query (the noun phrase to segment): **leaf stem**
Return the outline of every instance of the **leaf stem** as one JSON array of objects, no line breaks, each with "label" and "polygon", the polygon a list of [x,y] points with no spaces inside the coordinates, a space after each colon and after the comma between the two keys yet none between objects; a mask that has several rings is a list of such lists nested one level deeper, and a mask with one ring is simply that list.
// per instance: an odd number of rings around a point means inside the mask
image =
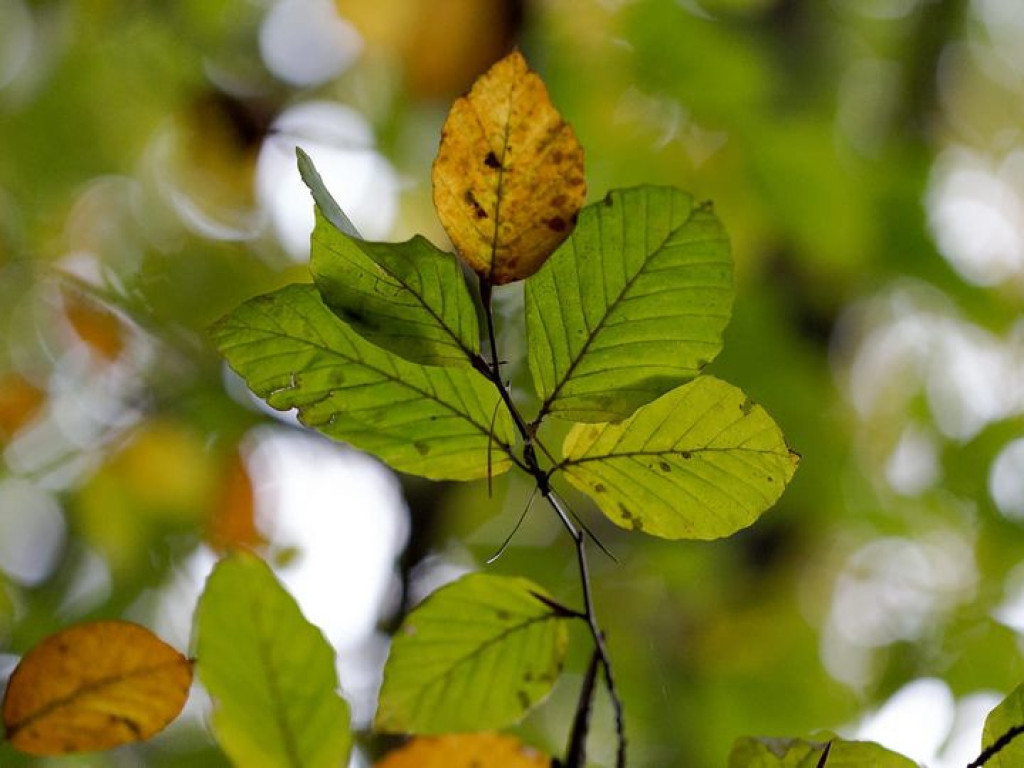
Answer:
[{"label": "leaf stem", "polygon": [[[550,474],[540,467],[534,446],[539,419],[529,426],[523,418],[501,376],[491,300],[493,288],[487,280],[480,279],[480,293],[486,321],[491,360],[489,365],[482,359],[474,360],[474,364],[497,388],[510,413],[523,441],[523,463],[516,462],[534,479],[538,490],[554,511],[574,542],[585,610],[580,614],[587,624],[594,643],[594,655],[603,671],[604,680],[614,711],[617,740],[616,768],[626,768],[626,744],[623,706],[617,690],[604,634],[598,622],[594,605],[586,547],[587,533],[583,525],[575,525],[564,503],[550,485]],[[578,711],[566,766],[573,766],[573,745],[579,740],[579,757],[583,755],[583,747],[589,727],[589,715],[581,719]],[[575,731],[578,726],[582,731],[577,735]],[[541,449],[550,457],[541,444]]]},{"label": "leaf stem", "polygon": [[993,757],[1005,748],[1016,738],[1024,733],[1024,724],[1018,724],[1005,732],[993,743],[982,752],[976,760],[968,764],[967,768],[980,768]]}]

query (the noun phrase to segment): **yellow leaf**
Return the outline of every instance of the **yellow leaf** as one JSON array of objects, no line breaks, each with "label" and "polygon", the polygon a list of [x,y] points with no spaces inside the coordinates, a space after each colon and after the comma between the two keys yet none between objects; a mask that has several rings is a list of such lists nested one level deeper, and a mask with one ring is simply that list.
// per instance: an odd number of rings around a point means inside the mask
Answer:
[{"label": "yellow leaf", "polygon": [[550,758],[510,736],[487,733],[473,734],[457,734],[434,737],[415,738],[401,748],[392,752],[376,764],[376,768],[483,768],[549,768]]},{"label": "yellow leaf", "polygon": [[121,320],[113,313],[101,306],[98,302],[76,293],[66,292],[64,296],[64,310],[69,323],[82,341],[98,356],[108,361],[117,360],[124,348],[123,330]]},{"label": "yellow leaf", "polygon": [[220,491],[207,526],[205,538],[213,549],[221,553],[239,549],[253,549],[266,544],[266,539],[256,524],[252,481],[240,454],[234,450],[224,468]]},{"label": "yellow leaf", "polygon": [[185,704],[193,675],[190,661],[142,626],[122,621],[99,621],[73,626],[45,639],[24,657],[11,676],[2,707],[7,740],[18,750],[36,755],[51,755],[108,749],[130,742],[148,739],[173,720]]},{"label": "yellow leaf", "polygon": [[0,443],[10,438],[34,417],[45,402],[45,393],[20,375],[8,374],[0,379]]},{"label": "yellow leaf", "polygon": [[481,71],[510,48],[521,24],[521,9],[519,3],[506,0],[336,0],[339,13],[356,27],[367,45],[395,56],[401,61],[405,87],[417,98],[446,100],[466,90]]},{"label": "yellow leaf", "polygon": [[550,102],[545,85],[517,50],[497,63],[476,81],[469,94],[455,101],[445,123],[432,174],[434,202],[443,225],[461,257],[486,282],[497,285],[522,279],[534,273],[571,231],[585,196],[583,151],[573,131]]}]

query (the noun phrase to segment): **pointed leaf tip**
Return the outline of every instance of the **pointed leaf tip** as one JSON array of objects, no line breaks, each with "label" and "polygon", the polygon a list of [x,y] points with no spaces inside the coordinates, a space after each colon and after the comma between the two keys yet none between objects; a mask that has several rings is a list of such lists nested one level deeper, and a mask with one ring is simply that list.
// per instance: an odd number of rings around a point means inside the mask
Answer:
[{"label": "pointed leaf tip", "polygon": [[533,274],[572,230],[585,197],[583,150],[572,130],[551,103],[545,85],[516,50],[479,77],[468,94],[455,101],[444,126],[438,154],[432,172],[434,202],[444,228],[462,258],[483,280],[496,285],[516,281]]},{"label": "pointed leaf tip", "polygon": [[592,497],[605,515],[620,526],[671,539],[712,539],[726,536],[749,525],[776,502],[797,469],[779,427],[762,408],[751,403],[738,388],[712,377],[702,376],[637,410],[629,419],[617,424],[577,424],[567,435],[563,448],[565,458],[560,467],[572,484]]},{"label": "pointed leaf tip", "polygon": [[340,231],[354,238],[361,238],[357,229],[331,194],[327,189],[320,175],[308,154],[296,145],[297,163],[301,178],[309,189],[316,205],[330,223]]}]

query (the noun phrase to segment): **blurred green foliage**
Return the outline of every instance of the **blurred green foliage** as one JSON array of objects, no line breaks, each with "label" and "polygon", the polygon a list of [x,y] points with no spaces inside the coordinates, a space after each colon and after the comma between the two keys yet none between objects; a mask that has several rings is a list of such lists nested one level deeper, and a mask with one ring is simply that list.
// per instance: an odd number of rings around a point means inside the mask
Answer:
[{"label": "blurred green foliage", "polygon": [[[1024,674],[1017,623],[1004,608],[1022,593],[1021,466],[1006,450],[1023,432],[1021,299],[1024,291],[1024,179],[1020,172],[1024,67],[1012,42],[1024,23],[1012,1],[876,2],[797,0],[537,0],[523,4],[453,3],[411,13],[409,3],[339,0],[337,8],[365,30],[361,53],[329,77],[296,85],[267,62],[259,40],[270,0],[120,3],[113,0],[0,0],[0,539],[18,542],[20,528],[56,514],[67,534],[27,572],[0,558],[0,653],[17,655],[60,626],[85,618],[127,615],[154,623],[162,609],[157,589],[202,542],[211,517],[223,506],[222,476],[243,435],[270,418],[237,396],[204,332],[207,325],[241,300],[308,276],[280,243],[257,188],[259,152],[282,138],[273,121],[294,106],[316,100],[348,105],[365,116],[382,154],[402,178],[392,239],[420,232],[442,243],[426,180],[449,100],[512,40],[522,48],[585,146],[591,199],[633,183],[668,183],[713,201],[733,240],[739,291],[723,354],[710,368],[766,406],[803,458],[801,470],[775,510],[735,538],[709,543],[676,543],[625,535],[569,494],[617,560],[595,562],[597,598],[626,704],[632,759],[637,766],[721,766],[740,734],[807,736],[824,727],[843,731],[909,681],[932,676],[946,680],[955,696],[1014,689]],[[493,500],[482,483],[449,487],[403,478],[413,534],[399,566],[407,584],[428,554],[476,567],[499,546],[530,494],[517,478],[496,478]],[[493,571],[527,576],[559,596],[574,589],[572,552],[538,508]],[[195,717],[150,744],[54,765],[215,766],[226,762]],[[525,738],[557,752],[573,713],[573,680],[522,727]],[[507,325],[500,339],[523,390],[528,390],[520,326]],[[84,296],[117,320],[83,325],[66,309]],[[486,51],[442,42],[472,24],[487,24]],[[433,45],[412,45],[411,18],[430,29]],[[31,764],[0,746],[3,766]],[[109,586],[89,588],[98,561]],[[513,313],[515,290],[496,297]],[[446,78],[424,83],[435,64]],[[583,655],[568,664],[582,675]]]}]

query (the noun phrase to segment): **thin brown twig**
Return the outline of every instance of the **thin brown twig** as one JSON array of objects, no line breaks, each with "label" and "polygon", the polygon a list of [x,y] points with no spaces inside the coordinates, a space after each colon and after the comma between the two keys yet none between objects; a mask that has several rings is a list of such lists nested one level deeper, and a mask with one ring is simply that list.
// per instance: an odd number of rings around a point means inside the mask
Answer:
[{"label": "thin brown twig", "polygon": [[[523,462],[516,462],[532,476],[538,489],[574,541],[584,604],[582,618],[586,621],[595,646],[594,652],[599,661],[614,712],[617,740],[616,768],[626,768],[626,745],[623,705],[618,693],[604,634],[598,622],[593,597],[586,547],[587,533],[583,527],[574,524],[563,502],[550,485],[550,474],[540,467],[534,446],[537,423],[527,425],[504,383],[501,374],[491,302],[492,293],[491,286],[486,280],[481,280],[480,292],[486,321],[491,360],[489,366],[484,360],[474,361],[474,366],[490,379],[498,390],[523,441]],[[585,741],[586,730],[579,737]],[[589,717],[585,723],[589,728]]]}]

